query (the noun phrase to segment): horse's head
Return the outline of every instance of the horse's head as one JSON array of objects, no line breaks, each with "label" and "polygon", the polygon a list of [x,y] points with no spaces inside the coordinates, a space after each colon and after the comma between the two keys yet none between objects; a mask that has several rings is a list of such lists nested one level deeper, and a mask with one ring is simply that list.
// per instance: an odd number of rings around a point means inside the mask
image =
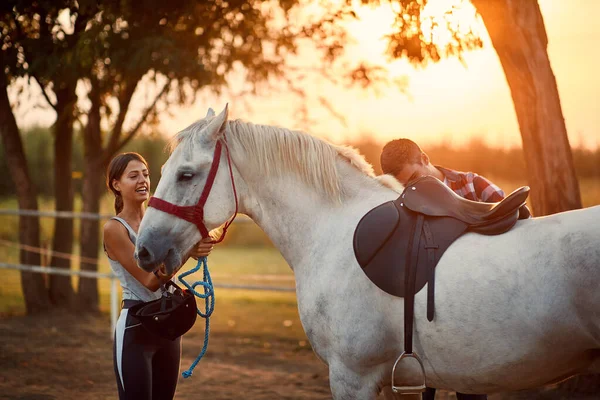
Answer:
[{"label": "horse's head", "polygon": [[151,272],[163,264],[167,273],[171,273],[179,268],[186,255],[202,236],[207,236],[209,231],[222,225],[236,213],[237,199],[232,188],[234,174],[227,149],[225,135],[228,113],[227,107],[217,116],[210,108],[205,118],[191,125],[178,135],[176,147],[163,167],[162,174],[154,196],[151,200],[140,226],[135,255],[141,268]]}]

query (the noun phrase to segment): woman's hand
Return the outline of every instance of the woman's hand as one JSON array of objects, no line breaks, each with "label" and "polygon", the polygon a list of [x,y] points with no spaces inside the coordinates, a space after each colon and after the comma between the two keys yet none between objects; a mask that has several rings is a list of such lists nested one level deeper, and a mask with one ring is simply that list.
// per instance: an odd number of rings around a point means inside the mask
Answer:
[{"label": "woman's hand", "polygon": [[164,280],[168,280],[177,273],[177,270],[174,271],[170,274],[169,275],[166,271],[166,269],[164,264],[161,264],[159,268],[156,270],[155,271],[155,275],[160,279]]},{"label": "woman's hand", "polygon": [[189,252],[189,256],[197,260],[200,257],[208,256],[214,248],[213,239],[210,237],[206,237],[197,243]]}]

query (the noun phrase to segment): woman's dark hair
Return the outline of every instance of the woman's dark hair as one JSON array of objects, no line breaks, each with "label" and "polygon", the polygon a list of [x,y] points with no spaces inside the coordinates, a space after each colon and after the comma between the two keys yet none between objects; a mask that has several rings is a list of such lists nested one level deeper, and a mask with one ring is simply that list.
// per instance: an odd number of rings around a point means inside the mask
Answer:
[{"label": "woman's dark hair", "polygon": [[146,161],[140,154],[133,152],[126,152],[118,155],[113,158],[108,166],[106,175],[107,177],[106,184],[108,189],[112,191],[115,197],[114,208],[115,206],[115,213],[118,214],[123,210],[123,200],[120,192],[115,189],[112,184],[113,180],[119,180],[125,171],[130,161],[141,161],[148,169],[148,165]]}]

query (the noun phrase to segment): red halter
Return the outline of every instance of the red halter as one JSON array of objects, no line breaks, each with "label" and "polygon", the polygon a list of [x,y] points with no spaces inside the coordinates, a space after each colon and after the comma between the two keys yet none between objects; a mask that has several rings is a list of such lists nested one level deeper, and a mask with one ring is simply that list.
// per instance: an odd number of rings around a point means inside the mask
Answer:
[{"label": "red halter", "polygon": [[[208,231],[204,223],[204,207],[213,185],[220,162],[222,145],[220,139],[216,144],[213,160],[206,183],[199,200],[197,204],[193,206],[182,206],[176,205],[156,197],[151,197],[149,201],[148,206],[178,217],[196,225],[203,238],[209,237]],[[226,139],[223,136],[223,142],[225,146],[232,185],[235,202],[235,212],[233,216],[225,225],[220,238],[212,243],[219,243],[224,239],[227,229],[236,217],[238,209],[238,202],[235,184],[233,176],[230,157]]]}]

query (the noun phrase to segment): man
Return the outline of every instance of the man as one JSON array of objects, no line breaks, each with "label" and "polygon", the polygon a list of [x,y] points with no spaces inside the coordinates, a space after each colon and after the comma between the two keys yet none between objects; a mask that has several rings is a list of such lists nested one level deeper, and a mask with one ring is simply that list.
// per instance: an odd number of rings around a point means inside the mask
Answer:
[{"label": "man", "polygon": [[[393,175],[400,182],[405,185],[422,176],[432,175],[441,181],[462,197],[472,201],[489,202],[498,202],[505,197],[504,192],[496,185],[482,176],[472,172],[461,172],[433,165],[425,152],[412,140],[403,138],[390,141],[384,146],[380,158],[383,173]],[[520,208],[520,219],[531,217],[531,214],[526,206]]]},{"label": "man", "polygon": [[[505,198],[504,191],[487,179],[472,172],[460,172],[438,166],[434,166],[425,152],[414,142],[408,139],[403,138],[390,141],[384,146],[380,158],[383,173],[392,175],[405,186],[419,177],[430,175],[435,177],[441,181],[462,197],[473,201],[490,202],[497,202]],[[457,393],[457,400],[487,400],[487,395],[478,395]],[[428,388],[421,398],[425,400],[433,400],[435,396],[435,388]],[[520,212],[520,218],[526,218],[531,215],[525,205]]]}]

